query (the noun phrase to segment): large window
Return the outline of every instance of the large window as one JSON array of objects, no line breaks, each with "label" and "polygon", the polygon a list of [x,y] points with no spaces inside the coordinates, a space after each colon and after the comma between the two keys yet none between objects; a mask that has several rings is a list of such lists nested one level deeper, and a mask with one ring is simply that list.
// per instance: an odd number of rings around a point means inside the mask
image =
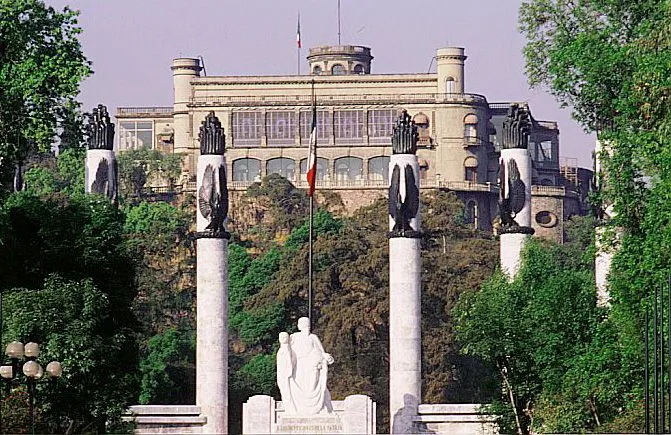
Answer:
[{"label": "large window", "polygon": [[368,179],[372,181],[385,181],[385,182],[389,180],[389,165],[390,157],[386,156],[380,156],[369,159],[368,164]]},{"label": "large window", "polygon": [[269,145],[295,145],[296,125],[296,114],[292,111],[272,111],[268,113],[267,133]]},{"label": "large window", "polygon": [[397,111],[392,109],[374,109],[368,111],[368,129],[369,141],[376,144],[383,143],[390,143]]},{"label": "large window", "polygon": [[[317,125],[316,129],[318,146],[328,145],[333,133],[333,129],[331,115],[328,111],[317,111]],[[301,143],[306,145],[309,144],[309,140],[311,132],[312,118],[312,111],[300,111],[300,127]]]},{"label": "large window", "polygon": [[363,142],[364,134],[364,111],[359,111],[349,110],[347,111],[338,111],[334,112],[334,125],[335,139],[336,143],[359,143]]},{"label": "large window", "polygon": [[452,93],[456,93],[456,83],[454,79],[455,78],[449,77],[446,80],[446,93],[450,94]]},{"label": "large window", "polygon": [[[317,162],[316,181],[322,181],[328,178],[328,165],[329,163],[327,159],[321,158],[317,158]],[[307,166],[307,159],[302,159],[300,162],[300,172],[302,180],[306,180]]]},{"label": "large window", "polygon": [[465,159],[464,163],[465,175],[465,181],[477,182],[477,170],[478,162],[475,157],[470,156]]},{"label": "large window", "polygon": [[464,119],[464,138],[467,144],[477,144],[477,129],[479,121],[477,115],[473,114],[468,114]]},{"label": "large window", "polygon": [[119,151],[134,149],[149,148],[153,148],[153,121],[124,121],[119,123],[119,138],[118,147]]},{"label": "large window", "polygon": [[290,180],[294,180],[295,172],[295,162],[293,159],[285,158],[275,158],[267,161],[266,165],[266,169],[267,175],[274,174],[278,174]]},{"label": "large window", "polygon": [[333,66],[331,70],[332,71],[332,75],[344,75],[346,72],[345,68],[343,65],[337,64]]},{"label": "large window", "polygon": [[362,159],[354,157],[344,157],[336,160],[335,163],[335,170],[336,180],[339,182],[350,182],[362,180],[363,176],[363,166]]},{"label": "large window", "polygon": [[250,158],[243,158],[233,161],[233,181],[260,181],[261,177],[261,166],[259,160]]},{"label": "large window", "polygon": [[264,120],[263,113],[258,111],[253,111],[251,112],[233,112],[232,117],[232,124],[233,146],[260,146],[264,128]]}]

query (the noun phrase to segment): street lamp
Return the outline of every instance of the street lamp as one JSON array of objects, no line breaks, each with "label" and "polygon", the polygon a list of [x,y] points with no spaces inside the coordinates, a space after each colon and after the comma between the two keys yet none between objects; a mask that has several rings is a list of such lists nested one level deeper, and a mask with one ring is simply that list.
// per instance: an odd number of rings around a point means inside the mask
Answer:
[{"label": "street lamp", "polygon": [[[35,434],[35,395],[36,383],[43,378],[45,370],[36,360],[40,353],[40,349],[37,343],[31,342],[24,344],[17,341],[13,341],[6,346],[6,355],[11,359],[11,365],[4,365],[0,366],[0,377],[6,382],[8,393],[11,384],[20,374],[19,367],[21,366],[21,371],[24,375],[29,397],[29,408],[31,433]],[[48,379],[55,380],[62,375],[62,367],[60,362],[53,361],[46,365],[46,372]],[[2,429],[0,426],[0,433]]]}]

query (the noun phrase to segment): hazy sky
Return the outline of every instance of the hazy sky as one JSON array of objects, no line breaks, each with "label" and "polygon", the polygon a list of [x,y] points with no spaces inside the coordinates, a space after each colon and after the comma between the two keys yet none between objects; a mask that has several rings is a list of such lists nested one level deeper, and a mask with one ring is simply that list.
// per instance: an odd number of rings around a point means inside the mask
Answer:
[{"label": "hazy sky", "polygon": [[[95,74],[82,85],[81,100],[86,111],[98,103],[106,104],[114,114],[117,106],[170,106],[172,102],[171,60],[176,57],[203,57],[208,75],[267,75],[296,74],[297,65],[296,28],[299,11],[302,37],[301,70],[307,72],[307,48],[318,45],[338,44],[337,0],[47,0],[48,4],[61,8],[66,5],[81,11],[80,24],[84,31],[81,37],[85,54],[92,61]],[[579,166],[591,167],[591,153],[594,147],[594,136],[585,134],[571,118],[568,110],[560,108],[551,96],[542,90],[530,90],[524,74],[522,51],[524,40],[517,29],[518,0],[411,0],[341,0],[341,43],[370,46],[374,57],[372,73],[408,73],[436,71],[432,59],[437,48],[449,45],[465,47],[467,56],[465,75],[466,92],[485,95],[490,102],[507,101],[528,101],[535,119],[558,121],[560,130],[560,156],[578,159]]]}]

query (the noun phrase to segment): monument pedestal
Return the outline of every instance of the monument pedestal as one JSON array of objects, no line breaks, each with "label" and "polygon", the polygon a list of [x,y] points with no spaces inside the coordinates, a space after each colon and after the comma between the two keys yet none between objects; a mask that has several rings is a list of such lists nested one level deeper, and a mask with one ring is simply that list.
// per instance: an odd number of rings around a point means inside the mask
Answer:
[{"label": "monument pedestal", "polygon": [[299,415],[286,415],[282,402],[276,401],[271,396],[261,395],[251,396],[243,405],[243,434],[362,434],[376,434],[376,404],[366,395],[352,395],[341,401],[332,401],[333,413],[307,416]]}]

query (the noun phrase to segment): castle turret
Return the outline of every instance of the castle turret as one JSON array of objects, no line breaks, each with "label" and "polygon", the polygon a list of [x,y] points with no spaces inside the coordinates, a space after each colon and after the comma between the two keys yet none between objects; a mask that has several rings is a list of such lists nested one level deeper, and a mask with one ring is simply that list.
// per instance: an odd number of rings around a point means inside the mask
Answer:
[{"label": "castle turret", "polygon": [[437,50],[436,60],[437,64],[438,84],[438,93],[464,93],[464,63],[467,58],[464,54],[464,48],[458,47],[445,47]]},{"label": "castle turret", "polygon": [[364,74],[370,74],[372,56],[369,47],[359,46],[343,45],[341,46],[323,46],[311,48],[307,57],[310,69],[310,74],[317,75],[341,75]]},{"label": "castle turret", "polygon": [[195,174],[195,149],[192,130],[192,120],[190,119],[187,105],[190,101],[193,95],[191,84],[191,80],[200,76],[201,67],[200,60],[196,58],[175,58],[172,63],[174,96],[174,153],[182,153],[187,156],[183,164],[183,173]]}]

